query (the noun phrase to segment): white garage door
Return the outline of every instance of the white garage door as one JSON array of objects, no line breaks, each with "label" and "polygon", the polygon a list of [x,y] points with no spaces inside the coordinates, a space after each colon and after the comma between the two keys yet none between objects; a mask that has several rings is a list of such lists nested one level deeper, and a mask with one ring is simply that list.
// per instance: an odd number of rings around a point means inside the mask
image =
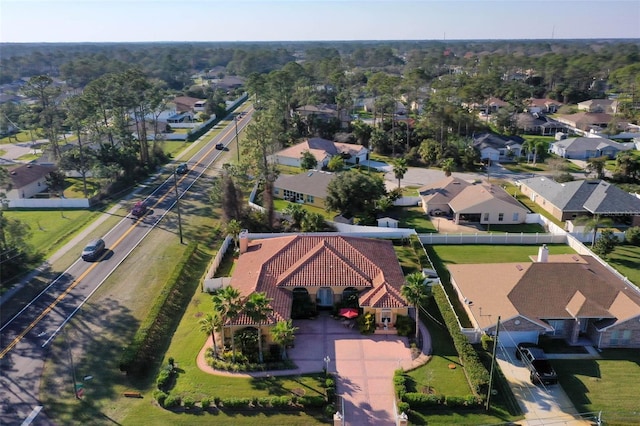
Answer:
[{"label": "white garage door", "polygon": [[518,343],[525,342],[538,343],[538,332],[534,331],[500,331],[499,335],[500,345],[506,347],[515,347]]}]

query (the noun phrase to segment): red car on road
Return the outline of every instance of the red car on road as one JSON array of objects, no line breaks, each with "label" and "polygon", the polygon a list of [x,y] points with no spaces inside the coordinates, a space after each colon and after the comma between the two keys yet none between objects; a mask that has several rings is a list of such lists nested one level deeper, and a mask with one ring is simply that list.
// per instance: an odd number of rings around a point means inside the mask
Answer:
[{"label": "red car on road", "polygon": [[142,201],[138,201],[134,206],[131,211],[131,214],[136,217],[141,217],[146,213],[147,209],[147,208],[146,204]]}]

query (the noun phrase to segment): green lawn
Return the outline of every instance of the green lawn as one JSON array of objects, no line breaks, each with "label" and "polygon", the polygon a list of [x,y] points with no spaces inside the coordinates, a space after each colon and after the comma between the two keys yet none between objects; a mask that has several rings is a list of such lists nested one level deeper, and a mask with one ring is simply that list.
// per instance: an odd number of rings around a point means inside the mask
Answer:
[{"label": "green lawn", "polygon": [[0,145],[3,144],[20,143],[30,141],[32,141],[31,135],[30,135],[29,131],[20,131],[20,132],[10,136],[5,136],[1,138],[0,139]]},{"label": "green lawn", "polygon": [[102,212],[98,210],[34,210],[30,211],[16,210],[9,210],[4,212],[4,216],[17,219],[28,225],[32,234],[28,240],[35,249],[43,253],[46,257],[50,255],[62,245],[73,237],[76,233],[98,217]]},{"label": "green lawn", "polygon": [[[193,298],[173,336],[165,358],[173,357],[179,368],[179,376],[171,394],[191,397],[198,402],[204,397],[252,397],[290,395],[293,390],[303,389],[306,395],[323,394],[321,386],[321,375],[270,377],[262,379],[239,378],[207,374],[201,371],[195,364],[195,358],[207,338],[204,333],[200,332],[198,322],[203,315],[214,308],[209,294],[197,292]],[[151,401],[153,388],[149,388],[145,394],[145,398],[136,405],[134,409],[130,409],[121,423],[125,425],[152,424],[187,424],[191,425],[222,424],[254,424],[258,419],[263,424],[275,425],[318,424],[323,423],[317,418],[319,413],[306,413],[295,411],[291,413],[228,413],[221,412],[211,413],[201,413],[193,416],[174,413],[143,401]]]},{"label": "green lawn", "polygon": [[[539,245],[436,245],[431,246],[443,263],[448,264],[494,263],[523,262],[531,262],[530,256],[536,256],[538,251]],[[572,254],[576,252],[569,246],[562,244],[546,244],[549,248],[549,254]]]},{"label": "green lawn", "polygon": [[[325,210],[318,207],[313,206],[306,204],[301,204],[302,207],[309,212],[317,213],[323,216],[327,220],[331,220],[335,217],[336,213],[332,212],[328,212]],[[274,206],[275,210],[281,212],[285,210],[287,206],[294,203],[285,200],[279,199],[274,199]]]},{"label": "green lawn", "polygon": [[640,287],[640,247],[629,245],[620,245],[615,248],[613,253],[609,254],[607,258],[607,262],[624,276],[625,276],[635,284]]},{"label": "green lawn", "polygon": [[[464,396],[472,394],[458,356],[435,302],[431,299],[429,303],[425,308],[429,315],[422,314],[421,318],[429,330],[432,343],[432,358],[428,363],[408,373],[410,380],[407,391],[412,392],[422,392],[427,391],[450,396]],[[513,421],[522,418],[516,405],[515,412],[513,406],[513,397],[509,389],[505,392],[499,392],[497,396],[492,399],[492,407],[490,413],[478,412],[472,412],[468,413],[445,410],[435,410],[427,412],[410,411],[410,420],[412,424],[428,425],[453,424],[478,425],[485,424],[499,424]],[[450,364],[456,365],[455,369],[448,368]]]},{"label": "green lawn", "polygon": [[592,360],[553,360],[552,362],[559,375],[561,385],[574,404],[578,412],[597,412],[602,411],[602,417],[606,425],[637,425],[640,421],[640,414],[638,408],[638,383],[640,383],[640,351],[636,350],[605,350],[601,353],[602,359]]},{"label": "green lawn", "polygon": [[436,228],[420,206],[414,206],[410,207],[394,207],[388,212],[399,218],[400,222],[399,226],[402,228],[412,228],[418,233],[427,233],[436,232]]}]

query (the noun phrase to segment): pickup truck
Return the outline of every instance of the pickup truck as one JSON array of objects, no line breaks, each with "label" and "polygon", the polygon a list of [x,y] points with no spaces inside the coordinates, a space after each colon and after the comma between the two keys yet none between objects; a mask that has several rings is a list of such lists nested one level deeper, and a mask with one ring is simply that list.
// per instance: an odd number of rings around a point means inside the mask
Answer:
[{"label": "pickup truck", "polygon": [[530,379],[533,384],[539,384],[550,385],[558,383],[558,377],[550,362],[546,357],[544,352],[541,348],[531,347],[521,348],[522,360],[529,370],[530,374]]}]

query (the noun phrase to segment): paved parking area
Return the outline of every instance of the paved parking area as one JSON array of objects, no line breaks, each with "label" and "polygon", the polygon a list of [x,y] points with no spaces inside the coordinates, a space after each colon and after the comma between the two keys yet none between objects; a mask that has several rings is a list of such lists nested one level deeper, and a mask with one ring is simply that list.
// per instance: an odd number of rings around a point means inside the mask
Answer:
[{"label": "paved parking area", "polygon": [[497,351],[497,361],[524,413],[526,420],[517,422],[522,425],[539,426],[556,424],[561,425],[593,425],[591,421],[576,420],[577,411],[563,389],[559,384],[544,387],[533,385],[529,379],[529,372],[522,362],[515,359],[515,347],[507,347]]},{"label": "paved parking area", "polygon": [[356,328],[345,328],[341,321],[333,319],[327,314],[323,314],[314,320],[294,320],[294,325],[299,328],[296,334],[296,346],[289,351],[289,356],[296,361],[299,367],[317,365],[319,371],[325,366],[324,357],[329,356],[329,371],[338,375],[337,392],[340,397],[337,409],[345,415],[345,424],[350,426],[373,425],[395,425],[393,384],[392,382],[393,372],[402,365],[411,364],[411,353],[407,339],[393,335],[374,335],[362,336]]}]

